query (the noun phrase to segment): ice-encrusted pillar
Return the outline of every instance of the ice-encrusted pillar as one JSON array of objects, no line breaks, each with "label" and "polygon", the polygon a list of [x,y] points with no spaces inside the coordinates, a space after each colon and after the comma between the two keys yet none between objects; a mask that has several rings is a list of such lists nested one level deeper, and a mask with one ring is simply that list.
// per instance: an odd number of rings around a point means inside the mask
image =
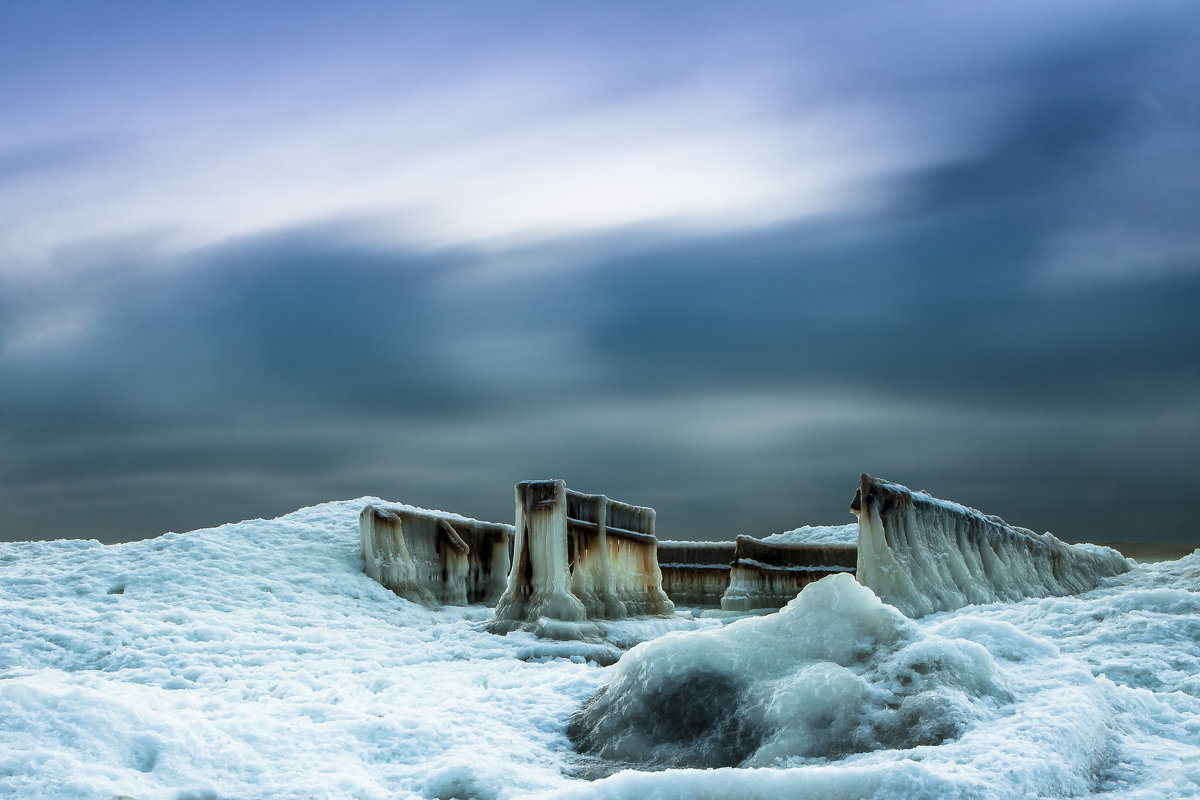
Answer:
[{"label": "ice-encrusted pillar", "polygon": [[541,480],[518,483],[515,488],[516,523],[513,562],[507,586],[496,607],[496,621],[536,620],[543,617],[567,621],[583,621],[588,616],[584,605],[571,591],[571,573],[568,549],[566,488],[563,480]]},{"label": "ice-encrusted pillar", "polygon": [[[506,631],[543,620],[574,623],[600,619],[617,619],[632,615],[668,615],[674,612],[673,604],[662,589],[661,573],[657,561],[657,540],[654,535],[655,510],[614,501],[602,495],[590,495],[568,490],[562,480],[525,481],[516,486],[516,520],[513,564],[505,591],[498,604],[493,631]],[[581,630],[559,625],[557,635],[578,635]]]},{"label": "ice-encrusted pillar", "polygon": [[566,535],[572,594],[582,602],[589,618],[619,619],[627,616],[625,605],[613,592],[613,582],[609,567],[609,546],[607,532],[607,513],[610,500],[603,495],[588,495],[567,490],[566,495]]}]

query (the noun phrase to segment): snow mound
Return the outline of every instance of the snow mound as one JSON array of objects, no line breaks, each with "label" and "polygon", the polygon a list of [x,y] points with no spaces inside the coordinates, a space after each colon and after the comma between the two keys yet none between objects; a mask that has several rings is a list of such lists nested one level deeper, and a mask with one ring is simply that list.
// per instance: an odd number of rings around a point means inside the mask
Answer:
[{"label": "snow mound", "polygon": [[1011,698],[988,650],[973,642],[928,634],[844,573],[815,582],[777,614],[734,622],[723,629],[671,636],[638,646],[622,658],[611,681],[573,716],[567,732],[581,753],[618,765],[642,768],[764,766],[841,758],[852,753],[940,744],[957,737],[975,721],[993,717]]},{"label": "snow mound", "polygon": [[763,537],[761,541],[772,544],[781,545],[853,545],[857,544],[858,534],[858,526],[856,522],[843,525],[829,526],[803,526],[792,530]]},{"label": "snow mound", "polygon": [[[951,798],[977,800],[1085,796],[1140,797],[1192,796],[1180,787],[1200,787],[1199,747],[1192,740],[1200,715],[1200,701],[1181,692],[1165,695],[1113,683],[1101,671],[1124,660],[1129,647],[1107,654],[1093,642],[1068,641],[1069,652],[1053,643],[1057,631],[1087,628],[1088,609],[1104,606],[1099,597],[1032,600],[924,621],[909,619],[846,575],[834,575],[808,586],[780,613],[734,622],[723,629],[666,636],[633,649],[613,668],[610,682],[574,714],[566,732],[583,755],[580,774],[601,780],[559,795],[565,798],[766,798],[789,796],[840,798]],[[1175,625],[1196,606],[1195,592],[1170,598]],[[1099,657],[1094,672],[1078,659],[1082,652]],[[1124,607],[1127,593],[1117,589],[1110,600]],[[1194,660],[1200,645],[1186,647]],[[1161,630],[1147,637],[1161,643]]]}]

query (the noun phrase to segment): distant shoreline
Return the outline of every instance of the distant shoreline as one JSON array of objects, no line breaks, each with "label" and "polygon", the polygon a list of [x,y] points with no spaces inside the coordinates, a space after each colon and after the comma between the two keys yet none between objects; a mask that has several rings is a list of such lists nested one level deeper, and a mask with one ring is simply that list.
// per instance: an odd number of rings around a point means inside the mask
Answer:
[{"label": "distant shoreline", "polygon": [[1128,558],[1132,558],[1142,562],[1152,562],[1176,560],[1190,554],[1198,547],[1194,544],[1175,542],[1110,542],[1103,545],[1117,550]]}]

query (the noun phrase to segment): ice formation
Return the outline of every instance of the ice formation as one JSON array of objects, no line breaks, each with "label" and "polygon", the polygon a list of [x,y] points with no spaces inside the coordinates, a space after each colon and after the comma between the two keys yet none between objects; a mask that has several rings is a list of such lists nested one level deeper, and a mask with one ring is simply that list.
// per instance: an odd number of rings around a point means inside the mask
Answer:
[{"label": "ice formation", "polygon": [[581,753],[600,761],[590,767],[602,773],[623,768],[659,769],[681,767],[764,767],[840,758],[853,753],[937,745],[956,738],[977,721],[994,718],[1012,698],[990,653],[977,643],[928,634],[894,608],[888,607],[846,573],[812,584],[777,614],[740,620],[720,629],[667,637],[635,647],[621,659],[609,684],[589,700],[572,718],[566,732]]},{"label": "ice formation", "polygon": [[1001,519],[863,474],[850,509],[859,519],[857,578],[885,601],[913,617],[975,604],[1017,600],[1027,597],[1074,594],[1095,588],[1102,578],[1126,572],[1130,567],[1126,559],[1114,550],[1092,545],[1069,545],[1050,535],[1008,525]]},{"label": "ice formation", "polygon": [[504,524],[480,521],[445,512],[424,510],[408,506],[368,504],[359,515],[359,529],[364,571],[373,578],[406,599],[429,606],[440,604],[464,605],[470,603],[494,604],[504,590],[509,569],[509,551],[513,528]]},{"label": "ice formation", "polygon": [[854,545],[792,543],[795,539],[768,541],[738,535],[727,589],[720,599],[720,608],[730,611],[747,611],[757,609],[781,607],[791,600],[806,586],[828,575],[840,572],[855,572],[857,550]]},{"label": "ice formation", "polygon": [[658,557],[664,591],[676,605],[695,607],[719,607],[722,597],[729,585],[731,565],[735,557],[735,542],[710,542],[658,541]]},{"label": "ice formation", "polygon": [[602,495],[590,495],[568,490],[561,479],[522,482],[516,485],[516,520],[513,562],[506,588],[496,608],[496,630],[515,627],[514,623],[544,619],[572,622],[594,619],[619,619],[627,616],[671,614],[675,609],[663,589],[654,532],[655,510],[614,501]]}]

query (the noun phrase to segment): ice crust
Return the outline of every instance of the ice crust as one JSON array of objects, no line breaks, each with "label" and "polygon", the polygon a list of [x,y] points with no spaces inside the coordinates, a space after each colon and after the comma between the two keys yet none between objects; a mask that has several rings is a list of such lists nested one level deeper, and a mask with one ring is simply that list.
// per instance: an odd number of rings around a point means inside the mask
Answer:
[{"label": "ice crust", "polygon": [[[143,800],[395,800],[399,798],[778,798],[785,797],[1007,800],[1096,797],[1114,800],[1200,797],[1200,552],[1174,562],[1136,566],[1089,592],[967,607],[908,621],[841,576],[806,588],[791,610],[721,627],[721,620],[681,617],[601,621],[612,652],[644,640],[612,667],[597,666],[595,643],[545,641],[523,631],[495,637],[484,630],[493,612],[477,606],[431,610],[402,599],[364,574],[357,529],[359,511],[375,497],[311,507],[280,517],[113,546],[74,541],[0,544],[0,797],[18,800],[109,800],[122,795]],[[595,782],[572,776],[590,767],[565,736],[570,717],[604,686],[626,686],[630,702],[649,703],[639,686],[676,690],[682,712],[716,706],[685,677],[706,667],[737,670],[736,702],[748,702],[759,740],[753,768],[623,770]],[[888,697],[914,709],[944,708],[957,733],[940,744],[912,744],[917,734],[892,727]],[[811,627],[815,640],[766,635]],[[811,732],[786,720],[790,711],[816,721]],[[823,709],[844,737],[818,725]],[[818,688],[841,687],[836,704]]]},{"label": "ice crust", "polygon": [[1068,545],[1051,535],[1009,525],[1001,519],[864,474],[850,509],[859,517],[857,577],[880,597],[913,617],[975,604],[1084,592],[1096,587],[1101,579],[1129,571],[1130,563],[1117,551],[1093,545]]}]

